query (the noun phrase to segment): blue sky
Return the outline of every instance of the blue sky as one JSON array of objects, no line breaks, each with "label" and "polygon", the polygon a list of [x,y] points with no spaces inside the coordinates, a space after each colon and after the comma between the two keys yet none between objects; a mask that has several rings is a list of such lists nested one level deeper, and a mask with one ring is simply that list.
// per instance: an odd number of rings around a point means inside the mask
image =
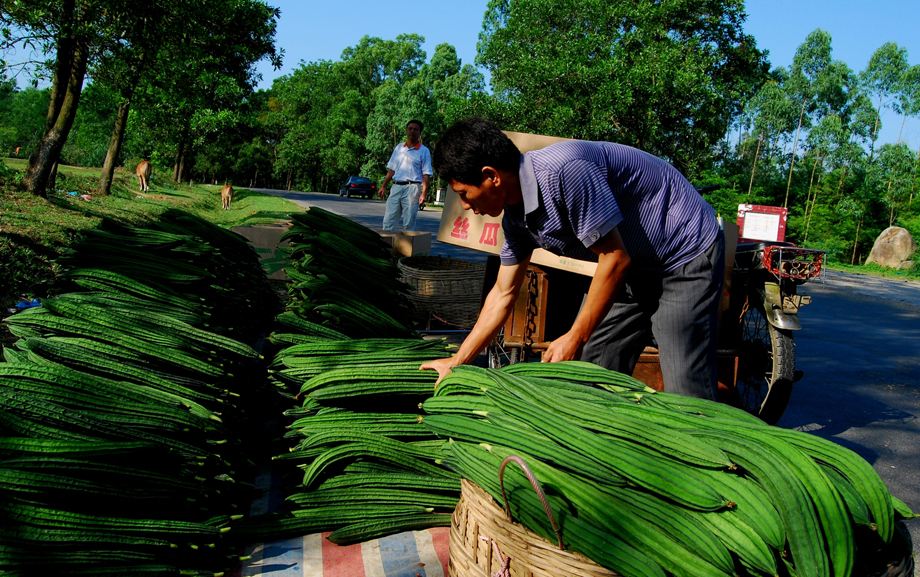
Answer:
[{"label": "blue sky", "polygon": [[[276,39],[285,52],[284,65],[280,71],[271,70],[267,65],[260,67],[264,78],[260,86],[267,89],[275,77],[291,73],[300,63],[322,60],[338,60],[343,50],[354,45],[365,35],[391,39],[402,33],[418,33],[426,38],[424,48],[430,58],[436,45],[445,42],[454,46],[463,63],[474,63],[477,41],[488,0],[433,0],[426,3],[403,4],[378,0],[339,0],[331,2],[306,2],[302,0],[268,0],[269,4],[280,7],[281,13]],[[865,67],[874,51],[885,42],[894,42],[907,50],[909,64],[920,64],[920,0],[748,0],[746,30],[755,37],[760,48],[767,49],[772,66],[786,66],[790,64],[796,49],[813,30],[820,28],[831,34],[834,58],[845,61],[857,73]],[[897,141],[901,120],[886,114],[880,142]],[[920,119],[909,119],[902,138],[915,150],[920,146]]]}]

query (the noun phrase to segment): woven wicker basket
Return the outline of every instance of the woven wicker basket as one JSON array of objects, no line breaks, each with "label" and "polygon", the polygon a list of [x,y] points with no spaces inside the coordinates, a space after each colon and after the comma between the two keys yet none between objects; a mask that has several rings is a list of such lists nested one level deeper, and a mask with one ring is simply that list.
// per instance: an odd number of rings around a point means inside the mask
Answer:
[{"label": "woven wicker basket", "polygon": [[[488,493],[472,482],[463,479],[461,487],[461,496],[452,518],[450,537],[449,577],[491,577],[496,574],[507,575],[511,577],[555,577],[568,576],[591,577],[616,577],[616,574],[596,564],[580,554],[565,551],[518,524],[508,520],[504,512]],[[507,573],[499,573],[506,559],[510,559]]]},{"label": "woven wicker basket", "polygon": [[433,318],[448,324],[466,328],[473,325],[478,316],[485,270],[485,264],[437,256],[410,256],[398,260],[398,266],[402,280],[411,287],[412,291],[409,297],[419,316],[418,320],[426,322]]},{"label": "woven wicker basket", "polygon": [[[461,482],[461,495],[452,517],[449,538],[449,577],[560,577],[564,576],[593,577],[618,577],[618,574],[604,568],[578,553],[565,551],[517,523],[510,521],[507,515],[487,492],[464,478]],[[890,544],[864,550],[857,557],[853,574],[868,577],[916,577],[910,533],[902,520],[895,526],[895,536]],[[533,476],[519,457],[508,457],[520,464],[529,478]],[[542,493],[532,478],[535,489]]]}]

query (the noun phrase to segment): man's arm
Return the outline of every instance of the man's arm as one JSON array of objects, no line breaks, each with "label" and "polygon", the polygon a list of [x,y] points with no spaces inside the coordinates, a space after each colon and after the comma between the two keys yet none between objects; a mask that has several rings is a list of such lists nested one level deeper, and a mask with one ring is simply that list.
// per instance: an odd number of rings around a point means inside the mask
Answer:
[{"label": "man's arm", "polygon": [[429,187],[430,176],[427,174],[423,174],[421,187],[421,191],[418,202],[420,206],[424,203],[426,198]]},{"label": "man's arm", "polygon": [[389,169],[386,174],[382,181],[380,186],[378,190],[378,194],[380,198],[385,198],[385,193],[387,184],[388,184],[395,174],[393,170]]},{"label": "man's arm", "polygon": [[453,367],[471,362],[491,341],[513,309],[515,302],[529,264],[529,259],[513,265],[500,265],[496,281],[485,300],[482,309],[474,326],[453,357],[424,362],[419,369],[433,369],[439,373],[438,383],[448,375]]},{"label": "man's arm", "polygon": [[587,297],[570,330],[552,342],[542,356],[543,362],[554,362],[578,359],[583,347],[597,326],[607,313],[613,301],[623,284],[623,280],[631,262],[617,229],[614,229],[589,248],[598,255],[598,266],[589,287]]}]

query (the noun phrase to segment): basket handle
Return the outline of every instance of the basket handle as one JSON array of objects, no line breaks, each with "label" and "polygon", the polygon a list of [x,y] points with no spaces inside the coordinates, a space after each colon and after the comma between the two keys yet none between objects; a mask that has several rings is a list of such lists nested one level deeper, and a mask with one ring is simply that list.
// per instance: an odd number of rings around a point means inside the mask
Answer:
[{"label": "basket handle", "polygon": [[516,455],[510,455],[503,460],[499,468],[498,474],[504,506],[505,514],[510,522],[512,519],[511,512],[503,482],[503,476],[506,465],[510,462],[514,462],[521,468],[537,495],[556,535],[559,549],[564,550],[563,538],[561,532],[553,514],[552,510],[540,483],[536,478],[524,460],[520,457]]}]

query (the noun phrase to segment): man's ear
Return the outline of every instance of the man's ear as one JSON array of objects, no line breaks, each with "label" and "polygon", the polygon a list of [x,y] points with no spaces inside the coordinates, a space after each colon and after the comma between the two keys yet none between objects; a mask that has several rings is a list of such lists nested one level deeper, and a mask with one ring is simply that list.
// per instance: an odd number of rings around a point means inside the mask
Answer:
[{"label": "man's ear", "polygon": [[493,186],[500,185],[501,180],[501,176],[498,170],[493,167],[487,165],[482,168],[481,172],[483,176],[483,181],[491,178]]}]

